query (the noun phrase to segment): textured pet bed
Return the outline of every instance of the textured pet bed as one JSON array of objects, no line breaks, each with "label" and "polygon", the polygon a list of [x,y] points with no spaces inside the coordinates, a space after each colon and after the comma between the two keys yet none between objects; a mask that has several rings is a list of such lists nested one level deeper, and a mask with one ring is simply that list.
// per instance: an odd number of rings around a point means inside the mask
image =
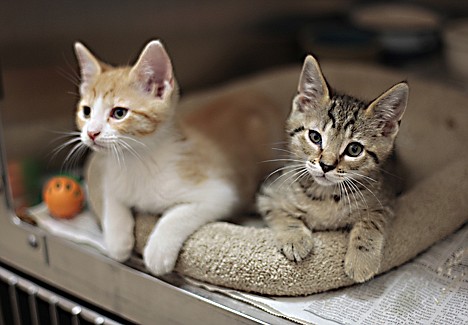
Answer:
[{"label": "textured pet bed", "polygon": [[[468,219],[468,96],[447,87],[372,66],[349,64],[325,64],[323,68],[328,80],[333,87],[365,99],[372,99],[396,82],[407,79],[410,85],[410,98],[397,143],[400,157],[408,168],[407,177],[408,188],[398,201],[396,209],[396,218],[389,231],[381,273],[404,263],[463,225]],[[210,283],[240,290],[272,295],[306,295],[350,285],[354,282],[344,274],[343,264],[347,243],[347,232],[326,232],[314,233],[314,253],[301,263],[297,264],[286,259],[274,246],[272,233],[269,229],[241,226],[225,222],[216,222],[202,227],[187,240],[179,256],[176,269],[181,274]],[[181,104],[187,111],[232,94],[257,93],[268,98],[275,104],[289,108],[291,99],[295,92],[300,71],[298,67],[264,74],[229,85],[221,89],[187,97]],[[137,216],[135,250],[140,253],[157,217]],[[93,206],[98,209],[100,204],[97,185],[91,181],[89,185]],[[88,175],[95,173],[95,165],[89,164]]]}]

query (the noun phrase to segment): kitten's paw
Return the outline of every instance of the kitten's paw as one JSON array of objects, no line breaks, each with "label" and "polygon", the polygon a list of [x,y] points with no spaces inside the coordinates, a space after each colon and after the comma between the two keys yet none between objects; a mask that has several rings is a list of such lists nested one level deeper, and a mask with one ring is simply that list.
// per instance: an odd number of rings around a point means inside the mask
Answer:
[{"label": "kitten's paw", "polygon": [[108,252],[108,256],[117,261],[122,262],[126,261],[130,256],[132,252],[134,243],[134,239],[133,238],[129,238],[126,240],[118,240],[106,239],[105,244],[106,242],[106,247]]},{"label": "kitten's paw", "polygon": [[294,228],[284,231],[276,233],[276,238],[278,247],[286,257],[290,260],[298,262],[302,261],[311,251],[313,247],[313,243],[312,234],[310,230],[304,227]]},{"label": "kitten's paw", "polygon": [[149,272],[157,276],[163,275],[172,272],[174,268],[177,261],[178,255],[178,251],[174,251],[171,247],[169,247],[160,241],[157,243],[149,243],[145,248],[143,254],[143,258],[145,265]]},{"label": "kitten's paw", "polygon": [[377,274],[380,268],[381,254],[374,251],[369,251],[366,247],[362,246],[355,247],[349,247],[345,259],[345,273],[352,279],[357,282],[361,283],[366,281],[370,279]]},{"label": "kitten's paw", "polygon": [[111,247],[113,248],[107,247],[108,251],[108,256],[117,261],[122,262],[126,261],[130,256],[132,251],[132,248],[128,249],[129,248],[122,248],[116,247],[118,248]]}]

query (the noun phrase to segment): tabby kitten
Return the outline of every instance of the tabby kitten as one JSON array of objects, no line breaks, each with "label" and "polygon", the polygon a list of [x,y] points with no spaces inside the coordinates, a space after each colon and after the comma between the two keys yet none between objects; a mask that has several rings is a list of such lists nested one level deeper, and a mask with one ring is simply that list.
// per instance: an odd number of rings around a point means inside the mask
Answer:
[{"label": "tabby kitten", "polygon": [[265,132],[257,127],[263,122],[266,130],[273,130],[272,123],[277,127],[281,124],[271,118],[271,106],[258,104],[232,105],[227,102],[184,118],[177,109],[178,89],[169,57],[160,41],[150,41],[144,49],[135,65],[128,67],[113,67],[99,61],[80,42],[74,45],[81,72],[80,99],[77,106],[76,123],[80,132],[80,145],[86,145],[94,151],[93,157],[100,179],[91,183],[96,184],[94,200],[102,202],[102,211],[96,211],[101,218],[103,233],[109,256],[119,261],[128,259],[134,246],[134,219],[131,211],[162,215],[147,241],[143,254],[143,259],[148,270],[157,276],[171,271],[174,267],[180,250],[185,240],[202,225],[228,216],[252,202],[258,182],[264,174],[258,161],[270,158],[270,153],[264,151],[265,143],[278,141],[271,131]]},{"label": "tabby kitten", "polygon": [[346,274],[356,282],[363,282],[374,276],[379,270],[388,226],[393,216],[392,203],[397,191],[395,177],[387,173],[395,159],[388,159],[392,153],[400,122],[406,107],[409,89],[405,82],[396,84],[369,104],[352,97],[335,93],[329,87],[316,60],[310,55],[305,61],[299,81],[298,92],[293,101],[292,109],[286,123],[286,129],[289,136],[289,156],[287,165],[280,170],[281,176],[263,186],[257,200],[259,211],[274,232],[278,248],[290,260],[300,262],[313,250],[313,231],[335,230],[340,228],[351,229],[344,267]]}]

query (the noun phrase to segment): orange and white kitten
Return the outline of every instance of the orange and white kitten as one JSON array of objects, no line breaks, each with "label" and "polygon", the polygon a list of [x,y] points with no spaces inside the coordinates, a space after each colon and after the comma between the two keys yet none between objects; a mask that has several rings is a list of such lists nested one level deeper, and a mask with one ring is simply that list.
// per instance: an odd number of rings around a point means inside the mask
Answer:
[{"label": "orange and white kitten", "polygon": [[105,242],[110,257],[119,261],[128,260],[134,245],[134,218],[131,210],[162,215],[149,238],[143,253],[144,262],[149,271],[157,276],[173,270],[180,250],[185,240],[202,225],[231,215],[251,203],[259,180],[265,175],[266,169],[259,162],[271,158],[271,151],[265,151],[269,143],[280,140],[282,132],[273,132],[269,130],[281,130],[281,117],[272,113],[269,105],[246,104],[238,106],[213,107],[184,118],[177,110],[178,90],[170,59],[160,41],[150,41],[132,67],[113,67],[99,61],[80,42],[74,45],[81,72],[80,99],[77,109],[76,123],[81,133],[81,142],[93,150],[101,161],[100,182],[103,209],[101,218]]}]

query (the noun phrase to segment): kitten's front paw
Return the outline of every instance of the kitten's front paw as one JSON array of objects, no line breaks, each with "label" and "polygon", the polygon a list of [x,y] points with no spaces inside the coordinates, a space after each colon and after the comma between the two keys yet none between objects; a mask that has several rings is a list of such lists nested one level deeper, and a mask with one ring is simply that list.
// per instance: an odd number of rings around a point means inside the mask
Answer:
[{"label": "kitten's front paw", "polygon": [[108,256],[117,261],[122,262],[126,261],[130,256],[132,251],[132,248],[128,249],[129,248],[124,248],[118,247],[116,248],[112,247],[107,247],[108,251]]},{"label": "kitten's front paw", "polygon": [[353,246],[349,247],[345,258],[345,273],[352,279],[357,282],[361,283],[366,281],[370,279],[377,274],[380,268],[381,254],[375,251],[370,250],[363,246]]},{"label": "kitten's front paw", "polygon": [[108,256],[117,261],[122,262],[126,261],[130,256],[132,252],[133,248],[134,242],[133,238],[129,238],[126,240],[116,240],[107,238],[105,242],[108,253]]},{"label": "kitten's front paw", "polygon": [[148,243],[144,250],[143,254],[143,258],[145,265],[149,272],[157,276],[158,276],[172,272],[175,266],[178,256],[178,251],[174,251],[173,247],[169,246],[161,240],[157,242],[153,241]]},{"label": "kitten's front paw", "polygon": [[276,233],[276,238],[278,247],[286,257],[290,260],[298,262],[302,261],[311,251],[313,247],[313,241],[311,232],[308,228],[304,227],[298,228],[293,228],[283,231]]}]

